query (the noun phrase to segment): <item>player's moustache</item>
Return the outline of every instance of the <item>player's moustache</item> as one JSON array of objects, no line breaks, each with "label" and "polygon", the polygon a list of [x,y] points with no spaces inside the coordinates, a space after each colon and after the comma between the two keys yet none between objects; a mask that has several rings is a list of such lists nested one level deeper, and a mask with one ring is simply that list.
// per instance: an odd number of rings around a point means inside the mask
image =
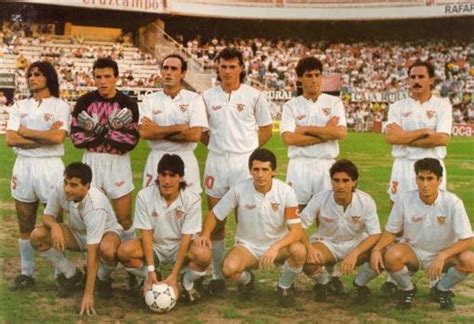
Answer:
[{"label": "player's moustache", "polygon": [[423,87],[419,84],[416,84],[412,87],[415,88],[421,88]]}]

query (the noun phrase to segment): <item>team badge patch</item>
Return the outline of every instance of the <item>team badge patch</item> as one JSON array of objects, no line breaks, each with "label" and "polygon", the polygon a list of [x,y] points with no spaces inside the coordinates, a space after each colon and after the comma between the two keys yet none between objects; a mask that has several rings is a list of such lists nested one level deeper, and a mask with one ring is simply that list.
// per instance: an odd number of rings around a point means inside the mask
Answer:
[{"label": "team badge patch", "polygon": [[177,219],[180,219],[184,217],[185,216],[185,212],[181,209],[178,207],[175,211],[175,215]]},{"label": "team badge patch", "polygon": [[158,218],[159,214],[155,211],[157,210],[153,210],[152,214],[151,212],[151,217],[154,218]]},{"label": "team badge patch", "polygon": [[188,109],[189,105],[187,104],[181,104],[183,105],[179,105],[179,108],[181,112],[185,113]]},{"label": "team badge patch", "polygon": [[352,223],[356,225],[360,223],[360,220],[361,216],[351,216],[351,219]]},{"label": "team badge patch", "polygon": [[427,110],[426,113],[427,118],[429,119],[433,118],[436,114],[436,111],[434,110]]},{"label": "team badge patch", "polygon": [[271,208],[272,206],[273,211],[275,211],[275,212],[279,210],[280,204],[278,203],[271,203]]},{"label": "team badge patch", "polygon": [[442,225],[446,224],[446,216],[436,216],[437,221],[439,225]]},{"label": "team badge patch", "polygon": [[162,110],[158,108],[156,109],[155,109],[151,112],[155,115],[159,115],[158,114],[162,113]]},{"label": "team badge patch", "polygon": [[305,118],[307,116],[305,115],[297,115],[296,118],[297,120],[301,120]]},{"label": "team badge patch", "polygon": [[331,108],[330,107],[326,107],[321,109],[324,114],[324,115],[329,116],[331,112]]},{"label": "team badge patch", "polygon": [[49,113],[44,113],[43,117],[46,122],[50,121],[52,119],[53,115]]},{"label": "team badge patch", "polygon": [[256,205],[249,204],[245,204],[244,207],[245,208],[251,210],[256,208]]},{"label": "team badge patch", "polygon": [[405,112],[407,113],[403,113],[402,115],[404,118],[408,117],[413,113],[411,112]]},{"label": "team badge patch", "polygon": [[218,111],[222,109],[223,108],[219,105],[215,106],[211,106],[211,109],[214,111]]},{"label": "team badge patch", "polygon": [[243,104],[239,104],[239,102],[236,106],[237,110],[240,112],[241,112],[245,109],[245,105]]},{"label": "team badge patch", "polygon": [[120,187],[125,184],[125,181],[121,180],[123,181],[119,181],[115,182],[115,185],[118,187]]}]

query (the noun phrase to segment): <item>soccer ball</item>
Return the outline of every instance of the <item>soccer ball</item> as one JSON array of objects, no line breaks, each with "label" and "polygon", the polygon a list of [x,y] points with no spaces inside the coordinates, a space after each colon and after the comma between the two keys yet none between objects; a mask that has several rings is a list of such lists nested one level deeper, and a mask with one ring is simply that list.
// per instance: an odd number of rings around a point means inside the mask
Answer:
[{"label": "soccer ball", "polygon": [[145,292],[145,301],[148,306],[151,310],[155,312],[162,313],[169,312],[176,304],[176,295],[174,289],[166,283],[159,284],[154,284],[150,289]]}]

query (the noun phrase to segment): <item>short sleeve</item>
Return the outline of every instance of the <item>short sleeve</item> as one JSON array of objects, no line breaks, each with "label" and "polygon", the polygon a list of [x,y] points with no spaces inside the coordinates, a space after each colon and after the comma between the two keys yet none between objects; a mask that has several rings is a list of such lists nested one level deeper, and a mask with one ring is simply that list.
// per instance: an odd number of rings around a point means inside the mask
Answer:
[{"label": "short sleeve", "polygon": [[452,107],[450,103],[446,100],[442,99],[439,100],[443,100],[443,103],[439,109],[439,114],[437,119],[436,132],[439,133],[445,133],[450,135],[451,134],[452,124]]},{"label": "short sleeve", "polygon": [[403,204],[399,201],[395,201],[390,213],[385,229],[386,231],[391,233],[394,234],[401,232],[403,229],[404,217]]},{"label": "short sleeve", "polygon": [[150,96],[146,96],[143,100],[139,105],[139,118],[138,125],[141,125],[142,122],[141,121],[143,117],[148,117],[146,118],[152,119],[153,118],[152,113],[151,99]]},{"label": "short sleeve", "polygon": [[191,202],[187,210],[187,214],[181,230],[182,234],[196,234],[202,232],[202,216],[201,201],[200,197],[196,197],[192,203]]},{"label": "short sleeve", "polygon": [[6,130],[17,131],[20,127],[21,123],[20,116],[20,107],[17,102],[10,108],[9,113],[9,118],[7,124]]},{"label": "short sleeve", "polygon": [[204,127],[202,128],[208,129],[208,124],[205,106],[203,100],[204,99],[200,96],[196,96],[193,100],[191,104],[190,118],[189,125],[191,127]]},{"label": "short sleeve", "polygon": [[315,195],[306,206],[300,214],[301,221],[304,228],[309,228],[316,220],[319,215],[321,206],[320,201],[320,195]]},{"label": "short sleeve", "polygon": [[467,214],[463,203],[459,198],[452,208],[451,211],[453,222],[454,231],[457,239],[461,240],[473,237],[472,228]]},{"label": "short sleeve", "polygon": [[366,203],[366,223],[367,231],[369,235],[380,234],[381,232],[380,223],[379,218],[377,213],[375,201],[372,199],[368,199]]},{"label": "short sleeve", "polygon": [[266,97],[266,96],[265,92],[260,92],[258,97],[257,100],[255,110],[256,122],[259,127],[267,126],[272,124],[272,118],[270,112],[270,105]]},{"label": "short sleeve", "polygon": [[280,125],[280,134],[282,134],[285,132],[294,132],[296,128],[296,123],[293,111],[291,106],[288,101],[287,103],[285,103],[282,109],[282,117]]},{"label": "short sleeve", "polygon": [[148,211],[147,204],[142,194],[139,192],[136,199],[134,218],[133,225],[136,229],[141,229],[150,230],[154,228],[154,225],[152,221],[151,215],[149,215]]},{"label": "short sleeve", "polygon": [[86,241],[88,245],[95,244],[99,244],[104,234],[107,217],[107,210],[100,208],[94,209],[88,212],[84,217],[84,221],[86,229]]},{"label": "short sleeve", "polygon": [[235,186],[227,192],[219,202],[213,209],[213,211],[217,218],[218,219],[222,221],[223,220],[232,212],[237,205],[237,198],[235,190]]},{"label": "short sleeve", "polygon": [[339,117],[339,119],[338,126],[342,126],[347,127],[346,117],[345,114],[345,109],[342,100],[341,101],[338,97],[334,105],[335,116]]}]

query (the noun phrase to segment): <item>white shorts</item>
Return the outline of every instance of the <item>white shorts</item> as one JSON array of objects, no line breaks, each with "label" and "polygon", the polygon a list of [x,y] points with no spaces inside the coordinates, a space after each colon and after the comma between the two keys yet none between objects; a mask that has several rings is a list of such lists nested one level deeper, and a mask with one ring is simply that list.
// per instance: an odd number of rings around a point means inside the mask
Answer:
[{"label": "white shorts", "polygon": [[298,203],[301,205],[306,205],[314,195],[331,189],[332,188],[329,170],[336,160],[330,159],[296,158],[290,159],[288,164],[286,181],[295,191]]},{"label": "white shorts", "polygon": [[331,240],[324,240],[326,239],[316,237],[316,235],[312,235],[309,240],[312,244],[318,242],[324,244],[330,251],[334,257],[337,263],[341,261],[353,250],[364,240],[368,237],[363,235],[361,238],[343,242],[338,243]]},{"label": "white shorts", "polygon": [[[417,189],[416,180],[416,176],[414,168],[414,165],[417,160],[408,159],[400,158],[396,158],[393,165],[390,181],[390,186],[387,192],[389,193],[391,201],[395,201],[397,194]],[[442,160],[439,160],[443,168],[443,175],[442,180],[440,188],[446,191],[447,177],[446,169]]]},{"label": "white shorts", "polygon": [[154,246],[153,249],[154,253],[154,257],[158,259],[159,263],[155,261],[155,265],[157,266],[165,264],[172,264],[175,262],[180,245],[179,242],[177,245],[171,246],[166,249],[161,248],[159,249]]},{"label": "white shorts", "polygon": [[14,199],[22,202],[29,203],[39,201],[42,203],[46,203],[50,194],[63,176],[64,169],[64,165],[60,157],[28,157],[18,156],[15,162],[13,169],[11,181],[11,194]]},{"label": "white shorts", "polygon": [[251,153],[241,154],[233,154],[231,153],[223,155],[217,154],[210,151],[206,160],[204,181],[205,193],[209,196],[216,198],[222,198],[229,189],[239,181],[249,178],[250,174],[248,164],[249,157]]},{"label": "white shorts", "polygon": [[272,244],[265,246],[258,246],[250,245],[246,243],[237,241],[234,246],[241,246],[245,248],[259,261],[262,255],[270,248]]},{"label": "white shorts", "polygon": [[134,190],[133,179],[129,154],[120,155],[104,153],[96,153],[86,151],[83,156],[82,162],[87,164],[91,167],[93,176],[91,185],[103,191],[110,199],[116,199],[124,196]]},{"label": "white shorts", "polygon": [[[79,233],[73,230],[67,225],[64,225],[68,227],[81,251],[87,251],[87,244],[86,235],[81,233]],[[124,232],[123,228],[119,225],[118,224],[117,228],[107,230],[104,234],[111,232],[117,234],[120,239],[120,241],[123,241],[124,236]]]},{"label": "white shorts", "polygon": [[188,151],[166,152],[154,150],[151,150],[148,156],[146,164],[144,171],[143,182],[143,188],[147,187],[154,183],[157,178],[157,166],[163,155],[167,153],[179,155],[182,159],[184,163],[185,167],[185,173],[184,178],[188,188],[200,195],[202,191],[200,180],[199,168],[198,163],[193,151]]},{"label": "white shorts", "polygon": [[402,240],[400,243],[409,246],[417,257],[419,265],[419,270],[423,270],[428,269],[431,265],[431,264],[438,254],[439,253],[427,251],[417,248],[416,248]]}]

